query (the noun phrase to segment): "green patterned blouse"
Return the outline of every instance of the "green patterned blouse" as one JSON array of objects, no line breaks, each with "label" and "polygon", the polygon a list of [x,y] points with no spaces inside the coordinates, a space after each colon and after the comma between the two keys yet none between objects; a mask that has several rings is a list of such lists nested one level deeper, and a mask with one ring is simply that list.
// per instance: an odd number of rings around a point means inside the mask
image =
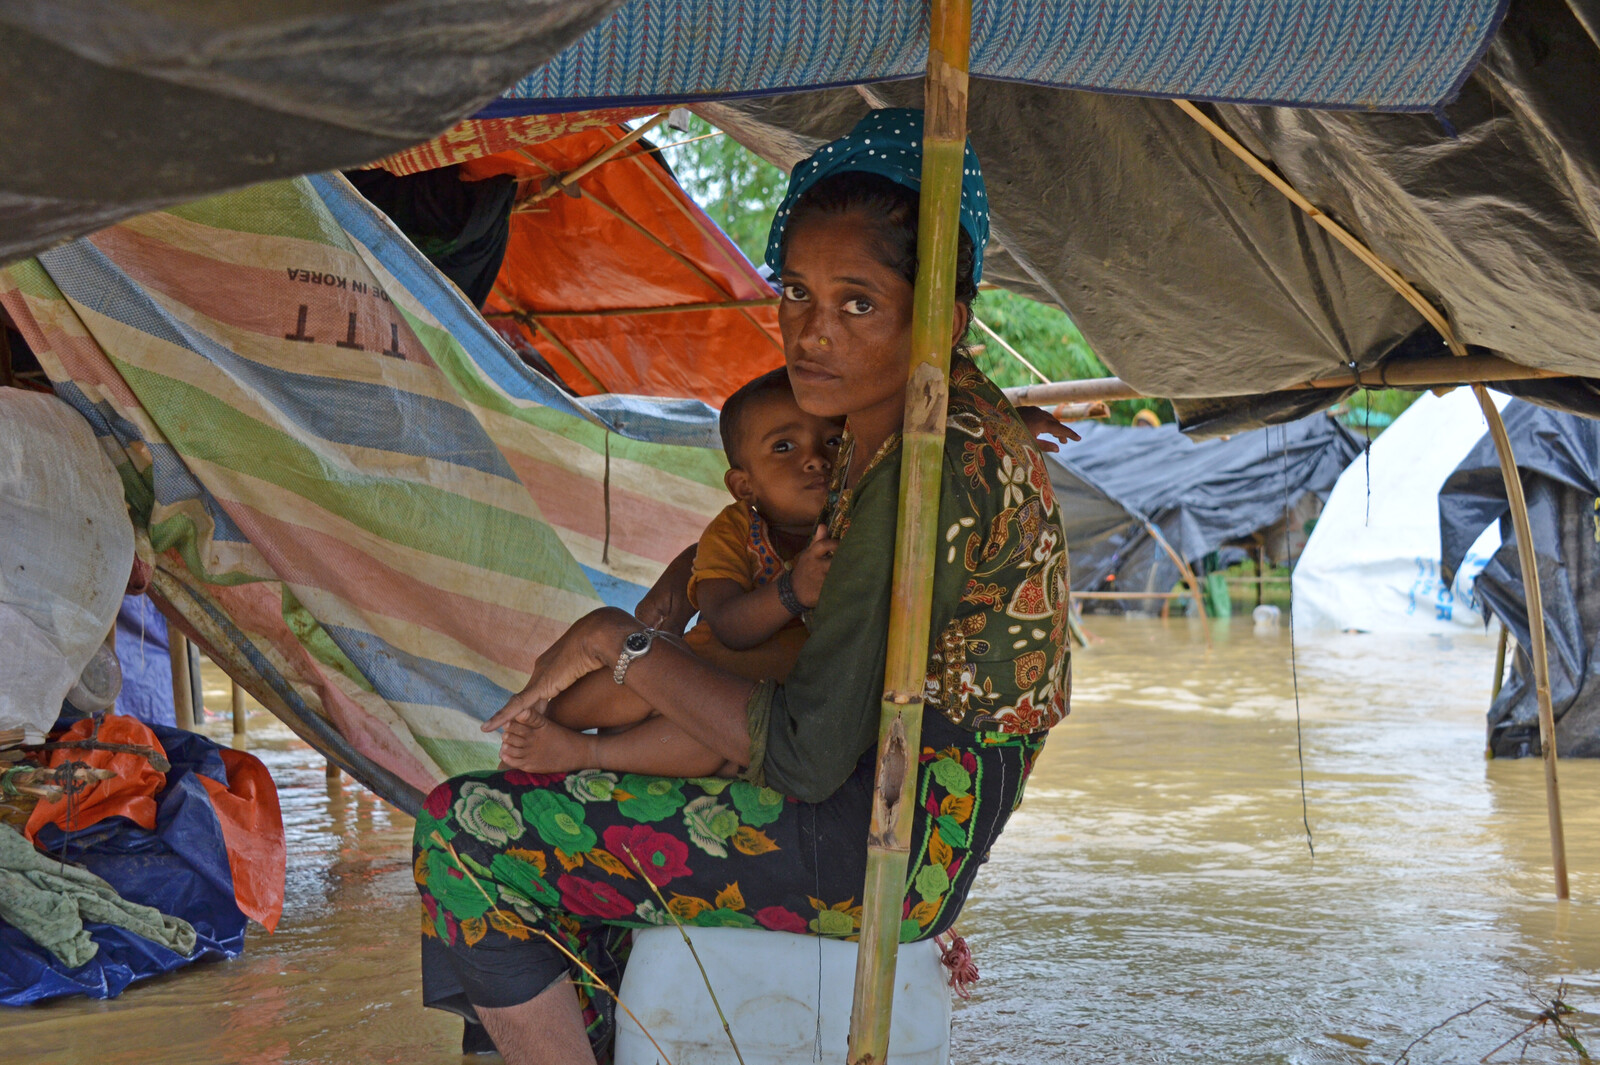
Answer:
[{"label": "green patterned blouse", "polygon": [[[952,366],[930,640],[925,694],[927,707],[966,729],[1028,735],[1052,727],[1069,712],[1070,654],[1067,636],[1069,557],[1044,459],[1015,412],[996,387],[967,359],[958,357]],[[820,801],[833,793],[876,742],[884,676],[902,449],[898,434],[887,441],[851,490],[838,487],[848,463],[849,435],[836,467],[829,528],[841,540],[817,607],[810,617],[811,634],[787,682],[758,684],[749,704],[752,761],[748,778],[805,801]]]}]

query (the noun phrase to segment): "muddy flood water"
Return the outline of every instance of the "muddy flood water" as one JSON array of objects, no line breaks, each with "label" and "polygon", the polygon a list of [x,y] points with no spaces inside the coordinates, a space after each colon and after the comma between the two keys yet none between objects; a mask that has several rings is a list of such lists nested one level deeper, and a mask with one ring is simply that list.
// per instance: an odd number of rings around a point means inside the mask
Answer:
[{"label": "muddy flood water", "polygon": [[[1429,1029],[1482,1002],[1410,1047],[1410,1062],[1476,1062],[1534,1020],[1563,986],[1576,1036],[1600,1057],[1600,762],[1561,762],[1573,901],[1554,902],[1540,763],[1485,760],[1481,751],[1494,651],[1490,638],[1301,637],[1297,650],[1306,800],[1316,855],[1307,853],[1287,630],[1259,636],[1237,618],[1207,652],[1195,622],[1089,618],[1096,645],[1076,656],[1074,711],[1043,753],[1026,799],[981,876],[960,925],[984,977],[956,1012],[952,1062],[998,1065],[1020,1062],[1392,1062]],[[313,752],[259,712],[251,718],[251,748],[268,763],[280,788],[289,844],[287,906],[276,935],[254,930],[243,956],[136,985],[113,1002],[66,1001],[0,1013],[0,1060],[47,1063],[222,1062],[459,1062],[459,1021],[420,1008],[407,819],[347,780],[331,789]],[[1582,1060],[1545,1025],[1506,1045],[1490,1062]],[[217,675],[207,703],[226,706]],[[225,740],[226,722],[207,729]]]}]

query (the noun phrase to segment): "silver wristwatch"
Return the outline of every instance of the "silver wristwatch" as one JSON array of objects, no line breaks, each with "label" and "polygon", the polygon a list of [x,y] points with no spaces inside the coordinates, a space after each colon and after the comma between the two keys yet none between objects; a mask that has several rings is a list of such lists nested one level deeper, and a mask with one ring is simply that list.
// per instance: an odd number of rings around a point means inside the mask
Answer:
[{"label": "silver wristwatch", "polygon": [[630,634],[624,641],[623,648],[614,666],[612,676],[616,684],[621,685],[625,682],[626,674],[632,662],[646,654],[650,649],[656,637],[663,634],[661,630],[646,628]]}]

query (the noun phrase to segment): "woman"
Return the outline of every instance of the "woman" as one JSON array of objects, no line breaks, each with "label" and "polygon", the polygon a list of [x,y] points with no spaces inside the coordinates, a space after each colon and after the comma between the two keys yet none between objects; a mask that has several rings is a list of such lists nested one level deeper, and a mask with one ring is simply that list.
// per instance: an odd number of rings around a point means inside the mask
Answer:
[{"label": "woman", "polygon": [[[511,770],[455,778],[430,795],[418,820],[416,873],[424,903],[425,956],[444,957],[507,1062],[593,1062],[574,979],[585,983],[556,941],[615,984],[615,957],[628,929],[663,923],[756,927],[842,938],[858,933],[877,730],[885,663],[900,466],[899,432],[909,365],[920,163],[921,113],[874,111],[851,132],[796,167],[774,223],[768,258],[783,280],[780,321],[793,391],[803,410],[848,421],[830,496],[829,526],[838,546],[800,658],[786,684],[751,684],[642,633],[640,622],[618,610],[599,610],[580,621],[539,659],[528,687],[484,727],[509,726],[502,756]],[[906,942],[940,934],[954,921],[980,864],[1017,803],[1045,731],[1067,713],[1071,671],[1065,632],[1067,557],[1047,472],[1028,432],[995,387],[958,350],[952,368],[916,818],[901,937]],[[615,737],[572,734],[538,716],[550,697],[600,668],[659,710],[661,716]],[[981,173],[967,147],[953,343],[967,330],[988,227]],[[737,779],[680,780],[647,776],[652,740],[682,729],[741,769]],[[589,1009],[589,1035],[601,1046],[606,1020]]]}]

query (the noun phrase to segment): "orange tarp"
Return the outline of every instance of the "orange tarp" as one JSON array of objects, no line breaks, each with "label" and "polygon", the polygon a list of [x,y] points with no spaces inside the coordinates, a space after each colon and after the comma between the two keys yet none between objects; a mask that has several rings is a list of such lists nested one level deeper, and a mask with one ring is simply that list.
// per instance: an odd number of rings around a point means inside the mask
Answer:
[{"label": "orange tarp", "polygon": [[[586,131],[462,164],[463,176],[471,181],[509,172],[520,186],[506,257],[483,313],[516,348],[532,347],[582,396],[606,392],[697,398],[716,406],[748,379],[783,363],[776,311],[772,306],[720,306],[773,298],[774,291],[736,247],[641,146],[631,145],[577,181],[578,197],[561,192],[536,200],[546,179],[571,172],[626,135],[625,127]],[[574,316],[574,311],[647,310],[687,305],[720,305],[676,312]]]}]

